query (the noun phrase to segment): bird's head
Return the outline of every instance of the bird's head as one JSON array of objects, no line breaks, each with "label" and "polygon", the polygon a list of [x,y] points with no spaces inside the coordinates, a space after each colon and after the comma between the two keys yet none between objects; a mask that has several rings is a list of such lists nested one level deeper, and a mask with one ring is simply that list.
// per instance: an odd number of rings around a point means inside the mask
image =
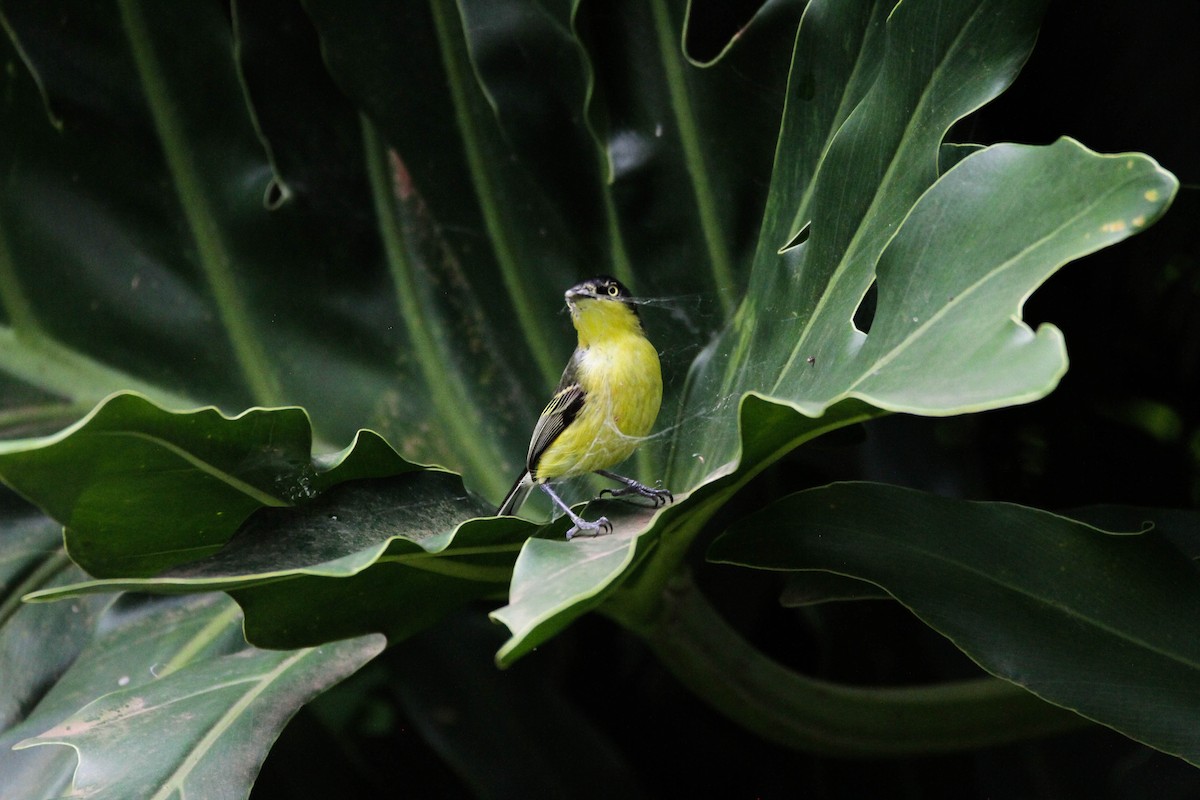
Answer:
[{"label": "bird's head", "polygon": [[598,276],[573,286],[565,292],[565,299],[582,344],[586,347],[589,342],[608,336],[631,332],[641,333],[641,322],[631,293],[619,280],[608,276]]}]

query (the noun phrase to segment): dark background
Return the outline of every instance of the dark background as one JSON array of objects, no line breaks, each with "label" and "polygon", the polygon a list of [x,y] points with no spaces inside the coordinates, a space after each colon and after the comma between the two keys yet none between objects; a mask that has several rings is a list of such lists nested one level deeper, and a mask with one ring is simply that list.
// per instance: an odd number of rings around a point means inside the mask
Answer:
[{"label": "dark background", "polygon": [[[1047,143],[1065,134],[1100,152],[1140,151],[1154,157],[1183,183],[1173,207],[1152,230],[1066,267],[1033,295],[1024,312],[1030,324],[1054,323],[1065,335],[1072,366],[1056,392],[1028,406],[945,420],[893,417],[871,424],[863,437],[814,444],[777,465],[740,496],[732,517],[781,492],[844,478],[869,478],[962,497],[1013,501],[1056,511],[1101,503],[1194,509],[1200,499],[1200,258],[1200,46],[1200,3],[1053,2],[1032,59],[1009,92],[952,130],[950,141]],[[491,665],[504,634],[479,607],[399,646],[306,709],[289,725],[264,767],[253,797],[469,797],[992,798],[1200,798],[1200,771],[1100,728],[1015,746],[949,756],[879,761],[830,760],[768,746],[707,709],[660,668],[638,641],[593,615],[504,673]],[[725,614],[765,651],[803,671],[849,683],[904,685],[975,674],[974,665],[892,602],[868,601],[800,612],[778,606],[779,584],[735,569],[697,566],[700,583]],[[690,47],[697,58],[716,51],[758,4],[712,2],[693,8]]]}]

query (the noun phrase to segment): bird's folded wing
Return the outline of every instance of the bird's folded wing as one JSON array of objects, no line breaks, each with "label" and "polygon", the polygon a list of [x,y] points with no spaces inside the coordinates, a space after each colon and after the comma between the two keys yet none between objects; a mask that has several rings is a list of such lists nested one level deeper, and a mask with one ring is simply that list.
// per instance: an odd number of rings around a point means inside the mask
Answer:
[{"label": "bird's folded wing", "polygon": [[585,401],[586,394],[578,383],[571,383],[558,391],[544,409],[534,429],[527,457],[527,469],[536,476],[536,466],[541,456],[549,446],[577,416]]}]

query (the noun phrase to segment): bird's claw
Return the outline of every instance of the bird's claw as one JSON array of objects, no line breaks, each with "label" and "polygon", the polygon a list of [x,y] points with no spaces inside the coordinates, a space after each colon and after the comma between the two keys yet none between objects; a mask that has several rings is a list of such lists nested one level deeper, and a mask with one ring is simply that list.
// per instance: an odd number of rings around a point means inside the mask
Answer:
[{"label": "bird's claw", "polygon": [[602,532],[606,534],[611,533],[612,529],[612,525],[606,517],[601,517],[591,522],[579,518],[575,519],[573,527],[566,532],[565,539],[570,540],[578,533],[585,531],[590,532],[593,537],[598,535]]},{"label": "bird's claw", "polygon": [[602,498],[606,495],[617,498],[631,495],[635,495],[649,499],[653,502],[654,508],[658,508],[674,501],[673,493],[666,489],[649,487],[641,484],[637,484],[617,489],[605,488],[600,491],[598,498]]}]

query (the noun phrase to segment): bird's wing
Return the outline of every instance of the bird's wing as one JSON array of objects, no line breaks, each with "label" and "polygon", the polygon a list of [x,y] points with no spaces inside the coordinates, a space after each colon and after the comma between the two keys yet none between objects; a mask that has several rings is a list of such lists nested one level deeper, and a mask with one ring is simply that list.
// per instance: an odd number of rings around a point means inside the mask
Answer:
[{"label": "bird's wing", "polygon": [[576,417],[582,408],[586,398],[586,393],[576,380],[576,362],[579,354],[577,350],[565,369],[555,394],[543,411],[533,431],[527,457],[527,469],[531,474],[536,475],[536,467],[541,456],[550,445]]}]

